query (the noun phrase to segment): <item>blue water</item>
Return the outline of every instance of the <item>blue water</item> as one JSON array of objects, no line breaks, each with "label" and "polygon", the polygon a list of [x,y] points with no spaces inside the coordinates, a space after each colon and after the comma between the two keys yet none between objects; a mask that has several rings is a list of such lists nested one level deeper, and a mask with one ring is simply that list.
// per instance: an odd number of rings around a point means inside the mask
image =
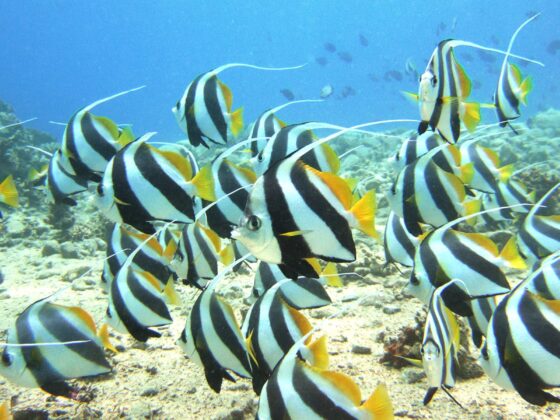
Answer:
[{"label": "blue water", "polygon": [[[523,30],[514,47],[515,52],[545,62],[545,69],[531,64],[521,70],[534,76],[535,86],[523,115],[528,116],[548,107],[560,107],[557,89],[560,54],[552,55],[545,50],[551,40],[560,39],[560,1],[553,0],[519,1],[477,1],[332,0],[238,1],[165,1],[131,0],[122,1],[6,0],[0,4],[0,26],[2,30],[2,60],[0,66],[0,98],[13,105],[19,118],[40,117],[29,126],[48,131],[59,137],[62,128],[48,124],[48,120],[65,121],[79,108],[95,100],[145,83],[147,88],[97,108],[96,114],[109,116],[119,123],[132,123],[136,134],[157,130],[159,140],[184,138],[170,110],[196,75],[228,62],[243,62],[267,66],[289,66],[309,62],[304,69],[286,72],[265,72],[248,69],[232,69],[222,73],[221,78],[234,92],[234,108],[244,105],[247,124],[265,109],[286,102],[279,90],[290,89],[298,99],[317,98],[322,87],[330,83],[336,92],[325,103],[297,105],[283,112],[282,116],[286,121],[319,120],[342,124],[349,124],[385,118],[418,118],[417,109],[400,95],[399,90],[417,90],[416,83],[406,75],[401,82],[383,80],[383,75],[392,69],[403,73],[406,60],[410,58],[421,73],[437,41],[451,37],[505,49],[512,31],[533,11],[543,11],[542,16]],[[480,60],[475,50],[464,49],[475,61],[463,63],[469,75],[482,85],[472,93],[472,100],[489,102],[501,63],[500,55],[493,64]],[[353,58],[350,64],[324,49],[325,42],[333,43],[339,51],[347,51]],[[337,98],[345,86],[351,86],[357,94],[343,99]],[[489,110],[483,120],[494,123],[496,117]],[[441,21],[447,28],[437,37],[436,30]],[[323,67],[314,60],[322,56],[329,62]],[[360,34],[367,39],[369,46],[360,44]],[[374,74],[378,81],[372,83],[369,74]]]}]

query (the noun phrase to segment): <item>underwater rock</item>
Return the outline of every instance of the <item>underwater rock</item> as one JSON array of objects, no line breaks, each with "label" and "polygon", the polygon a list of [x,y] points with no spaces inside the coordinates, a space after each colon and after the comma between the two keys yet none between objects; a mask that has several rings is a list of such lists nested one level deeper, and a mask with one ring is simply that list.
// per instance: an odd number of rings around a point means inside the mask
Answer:
[{"label": "underwater rock", "polygon": [[45,242],[41,251],[41,255],[45,257],[52,255],[57,254],[61,252],[61,247],[57,240],[49,240]]},{"label": "underwater rock", "polygon": [[425,372],[421,369],[413,367],[407,367],[402,370],[401,375],[405,383],[410,384],[418,383],[419,382],[426,377]]},{"label": "underwater rock", "polygon": [[372,353],[372,351],[371,347],[364,346],[360,345],[352,345],[351,351],[353,354],[368,355]]},{"label": "underwater rock", "polygon": [[66,259],[79,258],[80,256],[79,250],[75,244],[71,242],[64,242],[60,247],[60,251],[62,255],[62,257]]}]

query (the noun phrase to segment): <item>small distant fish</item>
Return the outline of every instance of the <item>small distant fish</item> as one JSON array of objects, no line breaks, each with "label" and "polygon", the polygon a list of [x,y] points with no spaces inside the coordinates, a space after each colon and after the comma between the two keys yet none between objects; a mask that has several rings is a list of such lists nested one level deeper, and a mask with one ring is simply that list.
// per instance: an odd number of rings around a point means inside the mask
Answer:
[{"label": "small distant fish", "polygon": [[337,54],[340,59],[341,60],[347,63],[349,63],[353,61],[353,57],[352,56],[349,52],[343,51],[339,51]]},{"label": "small distant fish", "polygon": [[379,78],[373,73],[368,73],[368,78],[373,82],[378,82],[379,80]]},{"label": "small distant fish", "polygon": [[101,375],[111,371],[111,367],[104,354],[104,347],[115,350],[109,341],[106,326],[101,327],[98,331],[90,314],[79,307],[64,306],[49,302],[48,298],[35,302],[26,308],[17,318],[14,326],[9,329],[6,341],[7,345],[1,353],[0,374],[17,385],[32,388],[39,387],[49,394],[79,400],[78,390],[66,382],[69,379]]},{"label": "small distant fish", "polygon": [[548,44],[546,48],[547,53],[548,53],[551,55],[556,55],[556,54],[560,48],[560,40],[556,39],[555,39]]},{"label": "small distant fish", "polygon": [[403,78],[402,73],[396,70],[390,70],[384,73],[384,80],[387,81],[395,80],[396,81],[402,81]]},{"label": "small distant fish", "polygon": [[329,97],[333,94],[334,90],[333,86],[331,84],[327,84],[321,89],[320,93],[320,97],[324,99],[328,98]]},{"label": "small distant fish", "polygon": [[341,91],[341,94],[342,98],[345,98],[349,96],[355,96],[356,94],[356,93],[355,89],[351,86],[347,85],[346,87],[345,85]]},{"label": "small distant fish", "polygon": [[328,42],[324,44],[324,48],[327,52],[332,53],[336,52],[336,46],[333,44],[329,42]]},{"label": "small distant fish", "polygon": [[294,94],[291,90],[287,89],[283,89],[279,91],[284,97],[290,101],[292,101],[295,99],[295,95]]},{"label": "small distant fish", "polygon": [[327,58],[323,57],[316,57],[315,59],[316,63],[323,67],[327,65],[328,63],[328,62]]},{"label": "small distant fish", "polygon": [[436,28],[436,36],[438,36],[438,37],[447,29],[447,25],[443,22],[440,22]]},{"label": "small distant fish", "polygon": [[489,63],[493,63],[497,61],[497,60],[496,56],[485,51],[481,50],[477,50],[477,53],[480,59],[485,62]]},{"label": "small distant fish", "polygon": [[359,35],[359,39],[360,45],[364,46],[365,47],[369,45],[369,41],[361,32]]},{"label": "small distant fish", "polygon": [[11,207],[18,207],[18,202],[19,196],[12,175],[8,175],[0,184],[0,202],[7,205]]},{"label": "small distant fish", "polygon": [[410,57],[406,60],[405,65],[405,74],[409,76],[413,81],[417,82],[419,79],[419,75],[416,66],[413,61],[411,57]]},{"label": "small distant fish", "polygon": [[559,188],[560,184],[556,184],[535,204],[525,218],[518,231],[518,242],[521,252],[525,257],[530,265],[560,249],[560,215],[541,214],[546,207],[542,207],[552,196]]}]

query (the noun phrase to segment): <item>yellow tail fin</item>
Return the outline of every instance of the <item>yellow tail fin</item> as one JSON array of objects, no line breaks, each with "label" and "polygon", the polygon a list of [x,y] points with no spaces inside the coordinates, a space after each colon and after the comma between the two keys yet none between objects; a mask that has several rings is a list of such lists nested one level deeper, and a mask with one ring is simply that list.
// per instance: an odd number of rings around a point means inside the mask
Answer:
[{"label": "yellow tail fin", "polygon": [[[471,215],[480,211],[481,205],[481,200],[479,199],[473,199],[471,200],[466,200],[463,204],[464,209],[465,213],[465,216]],[[477,218],[478,217],[472,217],[467,220],[467,224],[471,225],[471,226],[476,224]]]},{"label": "yellow tail fin", "polygon": [[221,251],[219,252],[219,256],[221,263],[227,266],[233,262],[235,258],[234,248],[232,243],[228,243],[230,244],[225,245]]},{"label": "yellow tail fin", "polygon": [[214,183],[210,166],[205,166],[200,170],[192,180],[191,183],[194,188],[194,194],[200,197],[205,200],[210,201],[215,201],[216,199],[214,189]]},{"label": "yellow tail fin", "polygon": [[337,268],[335,263],[329,261],[325,266],[320,275],[325,276],[327,285],[334,287],[343,287],[343,282],[340,276],[339,276]]},{"label": "yellow tail fin", "polygon": [[376,420],[389,420],[394,418],[394,410],[386,387],[384,384],[380,384],[367,400],[360,406],[372,414],[372,417]]},{"label": "yellow tail fin", "polygon": [[358,227],[361,231],[370,236],[379,240],[380,236],[376,230],[375,223],[376,200],[375,191],[371,190],[362,197],[350,210],[358,223]]},{"label": "yellow tail fin", "polygon": [[512,164],[508,164],[498,169],[499,175],[499,180],[504,183],[506,183],[512,175],[514,170],[514,165]]},{"label": "yellow tail fin", "polygon": [[108,324],[103,324],[99,329],[98,335],[102,342],[104,347],[109,350],[115,353],[117,353],[117,349],[114,347],[109,338],[108,328]]},{"label": "yellow tail fin", "polygon": [[467,184],[471,183],[474,176],[474,164],[471,162],[460,166],[460,178],[463,182],[463,183]]},{"label": "yellow tail fin", "polygon": [[500,257],[505,264],[509,267],[516,269],[523,270],[527,269],[527,264],[520,255],[517,248],[515,238],[513,235],[507,242],[503,248],[500,253]]},{"label": "yellow tail fin", "polygon": [[12,207],[18,207],[18,194],[12,175],[9,175],[0,185],[0,201]]},{"label": "yellow tail fin", "polygon": [[234,137],[237,137],[242,130],[243,128],[243,108],[240,108],[230,114],[231,120],[231,131]]}]

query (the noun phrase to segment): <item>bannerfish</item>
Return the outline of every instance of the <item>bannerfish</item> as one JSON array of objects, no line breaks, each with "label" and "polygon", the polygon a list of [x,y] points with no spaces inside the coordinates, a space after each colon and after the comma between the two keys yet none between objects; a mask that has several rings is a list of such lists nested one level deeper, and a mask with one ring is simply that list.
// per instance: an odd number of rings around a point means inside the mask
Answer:
[{"label": "bannerfish", "polygon": [[143,85],[99,100],[77,111],[70,119],[65,128],[61,149],[71,165],[75,174],[82,179],[99,182],[108,163],[115,153],[127,144],[135,139],[129,129],[120,130],[114,122],[106,117],[95,116],[90,112],[94,107],[118,97],[143,88]]},{"label": "bannerfish", "polygon": [[50,394],[79,400],[78,390],[65,381],[69,379],[95,376],[111,372],[111,367],[104,354],[104,347],[115,350],[108,339],[106,325],[98,331],[92,318],[86,311],[78,307],[64,306],[49,302],[47,298],[35,302],[26,308],[17,318],[14,326],[8,330],[6,344],[1,354],[0,374],[16,385],[33,388],[38,387]]},{"label": "bannerfish", "polygon": [[497,181],[507,182],[513,172],[513,164],[500,166],[500,159],[496,152],[489,148],[481,146],[477,143],[478,139],[461,142],[460,147],[461,165],[472,163],[473,167],[473,176],[469,183],[471,188],[481,191],[493,193],[496,188]]},{"label": "bannerfish", "polygon": [[518,118],[520,115],[519,107],[520,103],[526,105],[526,97],[532,88],[532,81],[530,77],[523,79],[520,69],[515,65],[508,62],[509,54],[513,46],[513,44],[519,32],[529,23],[540,15],[536,13],[520,25],[511,37],[507,52],[503,62],[496,90],[494,96],[494,102],[499,122],[501,127],[505,126],[511,121]]},{"label": "bannerfish", "polygon": [[433,157],[448,145],[442,145],[431,150],[411,164],[404,167],[399,174],[387,194],[388,200],[393,211],[404,220],[407,230],[412,234],[417,236],[423,233],[418,223],[428,224],[437,227],[441,226],[459,217],[477,212],[480,207],[480,201],[471,196],[469,191],[465,184],[469,182],[472,174],[465,172],[461,178],[440,168],[434,161]]},{"label": "bannerfish", "polygon": [[423,302],[427,304],[434,289],[454,279],[458,279],[464,282],[472,297],[482,297],[490,295],[504,294],[510,292],[510,287],[506,277],[500,267],[506,267],[522,270],[526,268],[526,264],[518,253],[515,242],[515,237],[511,237],[504,247],[499,252],[497,245],[486,235],[479,233],[470,233],[462,232],[451,229],[458,221],[453,221],[427,234],[422,238],[416,250],[413,270],[407,290]]},{"label": "bannerfish", "polygon": [[488,210],[503,207],[501,210],[481,215],[483,221],[487,222],[505,221],[514,219],[519,215],[528,213],[530,209],[529,205],[534,202],[535,192],[528,190],[524,183],[513,179],[515,172],[504,182],[498,180],[494,183],[493,194],[482,194],[481,198],[482,210]]},{"label": "bannerfish", "polygon": [[[342,286],[342,281],[337,271],[334,263],[327,263],[323,269],[316,268],[316,271],[320,273],[320,278],[316,279],[304,277],[298,277],[296,281],[285,283],[279,291],[282,297],[288,304],[296,309],[307,309],[323,307],[331,303],[331,300],[322,284],[326,284],[336,287]],[[260,261],[255,272],[255,276],[252,291],[252,296],[257,299],[279,282],[287,278],[278,265]]]},{"label": "bannerfish", "polygon": [[349,52],[345,51],[339,51],[337,54],[340,60],[346,62],[346,63],[350,63],[353,61],[353,57],[352,56]]},{"label": "bannerfish", "polygon": [[303,148],[288,158],[277,162],[258,178],[252,189],[243,215],[236,230],[232,231],[232,237],[240,241],[256,257],[268,263],[281,264],[296,274],[316,278],[318,274],[305,259],[314,257],[333,262],[354,261],[356,257],[356,249],[350,228],[356,228],[373,237],[378,237],[374,222],[374,215],[376,206],[374,190],[367,193],[354,205],[351,191],[346,181],[331,173],[319,171],[296,159],[310,149]]},{"label": "bannerfish", "polygon": [[531,404],[543,406],[549,402],[560,403],[560,399],[544,390],[560,386],[560,300],[548,299],[529,290],[525,280],[499,303],[492,317],[488,330],[486,342],[482,348],[479,362],[485,372],[493,381],[504,389],[517,391],[522,398]]},{"label": "bannerfish", "polygon": [[361,45],[365,47],[369,45],[369,41],[364,34],[360,33],[359,36],[359,41]]},{"label": "bannerfish", "polygon": [[530,291],[546,299],[553,300],[560,299],[560,250],[537,262],[531,272],[525,281],[525,287]]},{"label": "bannerfish", "polygon": [[71,197],[87,190],[87,181],[76,175],[68,160],[59,148],[52,156],[49,163],[46,181],[46,193],[50,202],[57,204],[65,204],[70,206],[74,206],[78,203]]},{"label": "bannerfish", "polygon": [[[214,159],[210,165],[203,168],[207,170],[211,173],[213,181],[212,192],[217,202],[206,211],[207,225],[212,230],[221,238],[230,238],[233,227],[238,223],[239,219],[242,215],[248,199],[250,186],[256,181],[256,176],[253,170],[239,165],[228,159],[229,154],[234,151],[235,146],[223,152]],[[203,204],[206,206],[210,203],[204,200]]]},{"label": "bannerfish", "polygon": [[405,166],[411,164],[434,148],[445,144],[445,140],[438,134],[432,131],[427,131],[421,134],[414,133],[403,142],[400,148],[394,156],[390,158],[390,161],[398,171],[402,170]]},{"label": "bannerfish", "polygon": [[333,43],[329,42],[326,42],[324,45],[325,50],[328,52],[332,53],[336,52],[336,47]]},{"label": "bannerfish", "polygon": [[277,117],[276,113],[285,108],[293,104],[316,102],[322,102],[319,100],[301,100],[297,101],[291,101],[270,109],[262,113],[255,121],[250,131],[248,138],[253,140],[250,147],[252,157],[256,156],[265,146],[269,138],[271,137],[281,129],[286,126],[286,123]]},{"label": "bannerfish", "polygon": [[171,262],[172,267],[184,284],[193,286],[203,290],[207,283],[218,274],[218,267],[220,262],[225,265],[229,264],[233,261],[234,253],[231,243],[226,243],[214,232],[208,227],[203,225],[200,221],[183,226],[177,250]]},{"label": "bannerfish", "polygon": [[247,346],[249,351],[253,384],[253,389],[258,396],[264,384],[268,379],[276,365],[297,341],[311,330],[311,324],[304,315],[287,303],[279,292],[282,287],[293,281],[288,279],[278,282],[255,301],[246,314],[241,330],[247,341]]},{"label": "bannerfish", "polygon": [[[101,285],[106,291],[110,288],[113,280],[120,270],[130,255],[140,246],[140,250],[134,256],[132,263],[137,270],[149,272],[160,284],[161,289],[167,287],[169,282],[173,282],[173,272],[170,268],[169,265],[176,248],[173,242],[168,243],[165,248],[159,243],[157,239],[128,226],[115,223],[106,242],[107,246],[106,254],[107,258],[105,259],[101,278]],[[143,245],[141,244],[145,241],[148,241]]]},{"label": "bannerfish", "polygon": [[[261,176],[271,167],[295,151],[315,141],[317,137],[313,131],[315,129],[340,129],[341,127],[326,123],[314,122],[308,122],[289,125],[283,127],[270,138],[263,149],[255,157],[251,159],[252,166],[257,176]],[[306,164],[320,171],[337,173],[340,167],[340,162],[338,157],[332,148],[328,144],[324,144],[306,153],[301,160]]]},{"label": "bannerfish", "polygon": [[280,92],[287,100],[292,101],[295,99],[295,94],[289,89],[281,89]]},{"label": "bannerfish", "polygon": [[328,62],[327,58],[323,57],[316,57],[315,60],[316,63],[323,67],[327,65],[328,63]]},{"label": "bannerfish", "polygon": [[12,175],[8,175],[0,184],[0,203],[5,204],[11,207],[17,207],[18,205],[19,197],[14,180]]},{"label": "bannerfish", "polygon": [[154,133],[148,133],[120,150],[110,161],[101,182],[97,187],[98,204],[105,216],[116,223],[126,223],[145,233],[154,233],[154,227],[148,223],[157,220],[167,221],[172,220],[177,222],[188,223],[194,220],[194,195],[210,201],[214,201],[213,182],[209,168],[203,168],[193,177],[193,172],[188,159],[177,152],[159,149],[147,143]]},{"label": "bannerfish", "polygon": [[560,183],[554,186],[534,205],[526,216],[523,222],[519,227],[517,237],[518,243],[522,254],[530,265],[541,259],[559,250],[560,250],[560,215],[556,214],[544,213],[544,203],[550,200],[553,194],[558,191]]},{"label": "bannerfish", "polygon": [[187,320],[186,325],[179,339],[179,344],[189,358],[204,369],[207,382],[211,389],[219,393],[224,379],[235,382],[235,378],[227,371],[231,371],[243,378],[251,378],[251,369],[248,350],[232,308],[227,302],[214,291],[218,282],[240,262],[249,256],[245,255],[228,266],[208,284],[205,290],[200,293],[194,304]]},{"label": "bannerfish", "polygon": [[453,283],[449,283],[439,287],[433,291],[428,304],[428,310],[421,350],[423,366],[429,387],[423,401],[424,405],[429,404],[438,389],[442,389],[456,402],[449,392],[449,389],[454,387],[458,365],[457,353],[460,345],[460,332],[456,317],[445,305],[441,295]]},{"label": "bannerfish", "polygon": [[395,262],[408,267],[412,267],[414,263],[414,259],[415,251],[419,243],[419,239],[407,230],[406,226],[402,218],[397,215],[392,211],[390,211],[385,227],[383,239],[386,263],[395,263]]},{"label": "bannerfish", "polygon": [[325,418],[332,419],[350,418],[355,419],[393,419],[393,408],[385,386],[381,383],[367,400],[363,401],[359,387],[350,377],[345,374],[334,371],[328,369],[328,356],[326,344],[326,336],[322,337],[304,346],[301,339],[295,344],[276,367],[263,389],[258,404],[257,418],[262,420],[292,418],[319,419]]}]

